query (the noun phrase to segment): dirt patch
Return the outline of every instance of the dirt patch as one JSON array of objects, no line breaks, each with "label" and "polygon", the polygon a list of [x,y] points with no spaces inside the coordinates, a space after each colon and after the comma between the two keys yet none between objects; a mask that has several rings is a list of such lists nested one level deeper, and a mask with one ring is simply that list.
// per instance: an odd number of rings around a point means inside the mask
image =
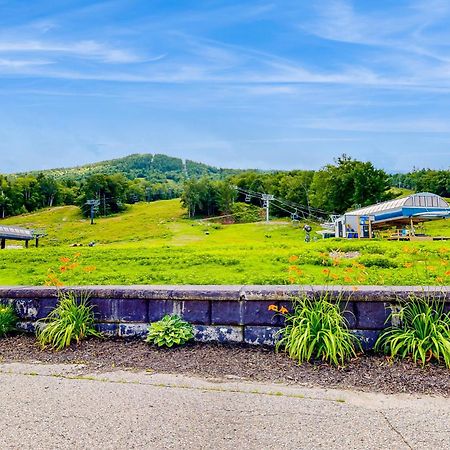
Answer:
[{"label": "dirt patch", "polygon": [[233,346],[192,343],[181,348],[169,349],[160,349],[152,347],[139,340],[90,339],[61,352],[42,351],[37,347],[33,336],[19,335],[0,340],[0,362],[13,362],[76,363],[86,365],[86,371],[110,371],[115,368],[152,370],[161,373],[196,375],[205,377],[252,380],[266,382],[279,382],[315,387],[347,389],[355,389],[370,392],[428,394],[450,397],[450,370],[435,364],[429,364],[423,369],[408,361],[398,361],[392,364],[384,356],[366,355],[353,360],[344,368],[338,369],[319,362],[300,366],[282,354],[276,354],[270,349],[241,346]]}]

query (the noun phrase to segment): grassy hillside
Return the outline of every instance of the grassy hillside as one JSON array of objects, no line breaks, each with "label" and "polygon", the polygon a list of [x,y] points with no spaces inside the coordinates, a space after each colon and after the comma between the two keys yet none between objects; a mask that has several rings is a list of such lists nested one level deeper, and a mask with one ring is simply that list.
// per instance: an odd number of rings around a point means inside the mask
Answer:
[{"label": "grassy hillside", "polygon": [[[94,226],[82,217],[76,207],[59,207],[5,220],[0,223],[47,229],[48,234],[42,241],[41,248],[19,249],[7,249],[0,253],[0,285],[28,284],[43,285],[51,274],[67,285],[78,284],[285,284],[290,282],[314,284],[450,284],[450,251],[446,242],[416,242],[408,243],[379,241],[327,240],[305,243],[302,224],[295,227],[289,222],[242,224],[224,226],[189,220],[177,200],[132,205],[125,214],[99,220]],[[440,221],[427,224],[427,231],[442,235],[450,235],[450,221]],[[97,244],[93,247],[86,247],[91,240]],[[72,249],[71,244],[84,244]]]}]

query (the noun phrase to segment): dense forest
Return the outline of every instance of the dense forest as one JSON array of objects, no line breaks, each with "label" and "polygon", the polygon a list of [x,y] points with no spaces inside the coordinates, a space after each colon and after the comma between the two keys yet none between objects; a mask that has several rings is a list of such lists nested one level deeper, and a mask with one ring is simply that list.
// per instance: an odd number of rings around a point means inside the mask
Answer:
[{"label": "dense forest", "polygon": [[[126,205],[142,201],[150,201],[180,197],[190,216],[211,216],[221,214],[233,214],[258,218],[258,208],[263,204],[258,196],[247,198],[244,192],[267,193],[297,205],[303,205],[310,211],[321,211],[325,213],[341,213],[351,208],[362,206],[394,198],[393,187],[432,192],[445,197],[450,197],[450,171],[425,169],[403,174],[388,175],[384,170],[375,168],[370,162],[362,162],[343,155],[319,170],[269,171],[221,169],[199,163],[159,154],[135,154],[127,157],[78,167],[8,175],[0,175],[0,218],[34,211],[41,208],[62,205],[79,205],[85,214],[89,214],[88,200],[98,200],[97,214],[106,215],[122,211]],[[274,214],[285,215],[286,211],[275,205],[272,210]]]}]

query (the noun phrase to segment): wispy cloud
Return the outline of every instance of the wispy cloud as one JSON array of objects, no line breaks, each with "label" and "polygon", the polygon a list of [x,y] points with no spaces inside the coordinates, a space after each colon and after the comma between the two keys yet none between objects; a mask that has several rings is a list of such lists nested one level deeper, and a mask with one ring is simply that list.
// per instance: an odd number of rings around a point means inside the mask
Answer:
[{"label": "wispy cloud", "polygon": [[25,41],[0,41],[0,53],[22,53],[53,54],[63,54],[81,57],[97,59],[107,63],[133,63],[145,60],[133,52],[123,49],[113,48],[104,44],[91,40],[64,43],[56,42],[48,42],[36,40],[27,40]]}]

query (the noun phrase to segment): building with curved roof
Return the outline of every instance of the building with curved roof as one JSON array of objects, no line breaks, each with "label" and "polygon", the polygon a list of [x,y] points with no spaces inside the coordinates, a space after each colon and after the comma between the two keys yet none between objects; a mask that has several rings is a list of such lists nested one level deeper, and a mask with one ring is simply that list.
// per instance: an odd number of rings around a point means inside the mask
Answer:
[{"label": "building with curved roof", "polygon": [[335,224],[335,233],[336,237],[368,237],[372,236],[372,230],[394,226],[399,227],[403,227],[409,224],[411,233],[414,234],[414,224],[430,220],[450,218],[450,206],[448,202],[436,194],[424,192],[410,195],[405,197],[376,204],[350,211],[336,219]]}]

